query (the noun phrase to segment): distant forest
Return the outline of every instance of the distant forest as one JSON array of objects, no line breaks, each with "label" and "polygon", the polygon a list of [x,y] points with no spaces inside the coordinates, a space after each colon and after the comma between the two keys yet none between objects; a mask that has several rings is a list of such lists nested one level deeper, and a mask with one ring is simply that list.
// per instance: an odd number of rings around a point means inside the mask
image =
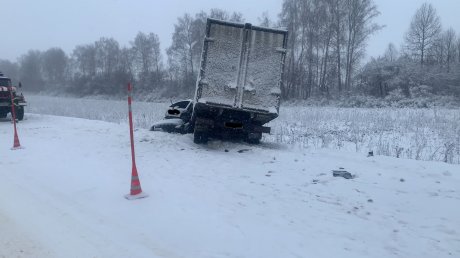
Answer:
[{"label": "distant forest", "polygon": [[[381,29],[385,24],[375,24],[375,18],[380,14],[373,0],[284,0],[277,20],[271,20],[265,12],[259,17],[257,25],[268,27],[285,27],[289,32],[288,49],[285,67],[285,79],[282,90],[282,99],[292,101],[322,105],[363,106],[376,107],[388,105],[406,107],[460,106],[460,34],[451,28],[443,28],[436,10],[431,4],[425,3],[415,11],[401,47],[390,42],[383,55],[364,63],[366,45],[370,37]],[[58,46],[45,51],[29,50],[15,62],[0,59],[0,70],[17,82],[21,81],[26,91],[81,96],[99,95],[119,97],[125,95],[125,82],[132,81],[136,87],[136,95],[146,100],[170,98],[192,98],[198,71],[205,26],[207,17],[245,23],[244,15],[217,9],[193,14],[185,14],[177,19],[171,44],[167,49],[165,58],[162,54],[159,37],[154,33],[139,32],[128,46],[120,46],[116,39],[103,37],[95,42],[76,46],[72,53],[66,53]]]}]

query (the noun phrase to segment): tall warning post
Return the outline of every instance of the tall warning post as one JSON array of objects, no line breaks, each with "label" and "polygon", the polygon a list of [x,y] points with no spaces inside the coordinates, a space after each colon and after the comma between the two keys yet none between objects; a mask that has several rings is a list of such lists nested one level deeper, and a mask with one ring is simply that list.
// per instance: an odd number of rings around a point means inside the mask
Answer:
[{"label": "tall warning post", "polygon": [[146,193],[142,192],[140,181],[136,165],[135,158],[134,138],[134,134],[132,114],[132,87],[131,83],[128,83],[128,107],[129,115],[128,113],[129,119],[130,134],[131,150],[132,162],[131,185],[130,194],[125,195],[125,198],[129,200],[144,198],[148,196]]}]

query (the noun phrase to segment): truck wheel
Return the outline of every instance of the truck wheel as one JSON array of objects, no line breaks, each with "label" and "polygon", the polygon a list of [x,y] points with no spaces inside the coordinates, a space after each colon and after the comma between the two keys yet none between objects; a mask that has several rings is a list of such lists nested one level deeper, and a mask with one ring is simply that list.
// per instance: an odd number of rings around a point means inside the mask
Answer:
[{"label": "truck wheel", "polygon": [[207,144],[208,140],[208,134],[205,132],[199,132],[195,131],[194,134],[194,143],[197,144]]},{"label": "truck wheel", "polygon": [[262,133],[248,133],[246,136],[245,141],[250,144],[259,144],[262,137]]},{"label": "truck wheel", "polygon": [[15,111],[16,113],[16,118],[20,121],[22,121],[24,117],[24,107],[17,107]]},{"label": "truck wheel", "polygon": [[205,144],[208,142],[209,130],[207,126],[200,122],[200,120],[196,120],[198,121],[195,121],[194,130],[194,143],[197,144]]}]

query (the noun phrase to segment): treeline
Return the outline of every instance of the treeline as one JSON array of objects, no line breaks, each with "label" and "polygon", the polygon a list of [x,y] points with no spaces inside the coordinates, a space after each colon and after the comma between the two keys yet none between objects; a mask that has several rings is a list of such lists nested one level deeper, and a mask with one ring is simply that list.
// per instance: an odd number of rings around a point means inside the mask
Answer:
[{"label": "treeline", "polygon": [[161,51],[159,38],[156,34],[139,32],[128,46],[121,46],[115,39],[103,37],[93,43],[76,46],[69,56],[59,47],[51,48],[45,51],[31,50],[19,58],[17,63],[6,60],[0,60],[0,70],[10,77],[16,82],[21,81],[25,90],[34,92],[63,93],[79,96],[98,95],[109,95],[114,96],[125,94],[125,87],[128,80],[136,85],[136,93],[147,98],[184,97],[191,98],[194,90],[207,17],[240,22],[244,22],[243,16],[239,13],[231,13],[218,9],[212,9],[209,13],[202,11],[194,15],[186,14],[178,18],[173,35],[173,43],[167,50],[166,65]]},{"label": "treeline", "polygon": [[290,34],[286,67],[286,80],[283,98],[294,98],[307,99],[313,96],[319,96],[332,97],[352,90],[354,76],[365,54],[366,42],[372,34],[382,27],[372,21],[379,13],[376,6],[372,0],[284,0],[279,22],[287,28]]},{"label": "treeline", "polygon": [[[402,45],[399,49],[390,42],[383,56],[373,59],[365,65],[355,79],[356,91],[366,95],[385,100],[388,104],[404,106],[427,107],[435,105],[460,106],[460,38],[453,28],[443,29],[440,18],[437,14],[435,8],[430,4],[424,3],[415,13],[409,26]],[[379,101],[378,105],[383,104]]]},{"label": "treeline", "polygon": [[[382,27],[373,21],[380,13],[373,0],[284,0],[277,20],[271,20],[265,12],[258,20],[257,25],[288,28],[289,34],[282,99],[317,100],[344,100],[357,105],[365,99],[394,99],[395,97],[408,99],[421,95],[448,95],[460,98],[460,40],[453,29],[443,30],[435,9],[426,3],[416,12],[410,25],[403,45],[399,49],[391,43],[384,55],[363,64],[368,39]],[[26,90],[68,93],[80,96],[100,94],[105,95],[124,95],[124,85],[128,81],[135,83],[138,94],[154,98],[177,97],[189,97],[193,95],[199,64],[207,17],[245,23],[245,18],[239,13],[231,13],[218,9],[192,14],[185,14],[176,20],[171,44],[167,49],[165,58],[162,54],[159,37],[155,34],[139,32],[128,46],[122,46],[113,38],[102,38],[93,43],[77,46],[69,55],[59,48],[52,48],[45,51],[30,50],[15,62],[0,59],[0,70],[12,77],[21,80]]]},{"label": "treeline", "polygon": [[101,38],[94,43],[77,46],[69,57],[61,48],[51,48],[45,51],[31,50],[19,58],[18,63],[14,63],[7,61],[0,61],[0,68],[8,75],[14,79],[21,80],[25,90],[36,92],[46,91],[44,92],[68,93],[79,96],[92,95],[115,95],[124,93],[126,82],[135,81],[138,86],[140,92],[156,90],[162,85],[165,73],[161,58],[160,44],[158,36],[152,33],[148,34],[139,32],[131,43],[129,47],[120,47],[119,43],[113,38]]}]

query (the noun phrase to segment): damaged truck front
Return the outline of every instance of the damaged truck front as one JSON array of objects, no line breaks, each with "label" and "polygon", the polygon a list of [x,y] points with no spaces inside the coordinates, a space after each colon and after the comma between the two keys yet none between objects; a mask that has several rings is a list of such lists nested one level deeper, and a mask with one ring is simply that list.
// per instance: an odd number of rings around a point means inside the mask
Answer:
[{"label": "damaged truck front", "polygon": [[[24,116],[24,109],[27,104],[24,97],[22,93],[20,94],[17,93],[17,88],[12,86],[12,82],[11,79],[5,76],[0,71],[0,118],[4,118],[7,117],[7,114],[13,111],[12,107],[14,104],[14,109],[17,120],[23,120]],[[21,87],[21,83],[19,83],[19,87]]]},{"label": "damaged truck front", "polygon": [[197,81],[192,119],[194,126],[194,143],[206,143],[209,137],[243,137],[248,143],[258,143],[262,137],[262,133],[270,133],[270,128],[263,125],[278,117],[283,76],[283,71],[286,52],[287,31],[285,30],[261,27],[212,19],[207,19],[206,34],[203,47],[200,72]]}]

